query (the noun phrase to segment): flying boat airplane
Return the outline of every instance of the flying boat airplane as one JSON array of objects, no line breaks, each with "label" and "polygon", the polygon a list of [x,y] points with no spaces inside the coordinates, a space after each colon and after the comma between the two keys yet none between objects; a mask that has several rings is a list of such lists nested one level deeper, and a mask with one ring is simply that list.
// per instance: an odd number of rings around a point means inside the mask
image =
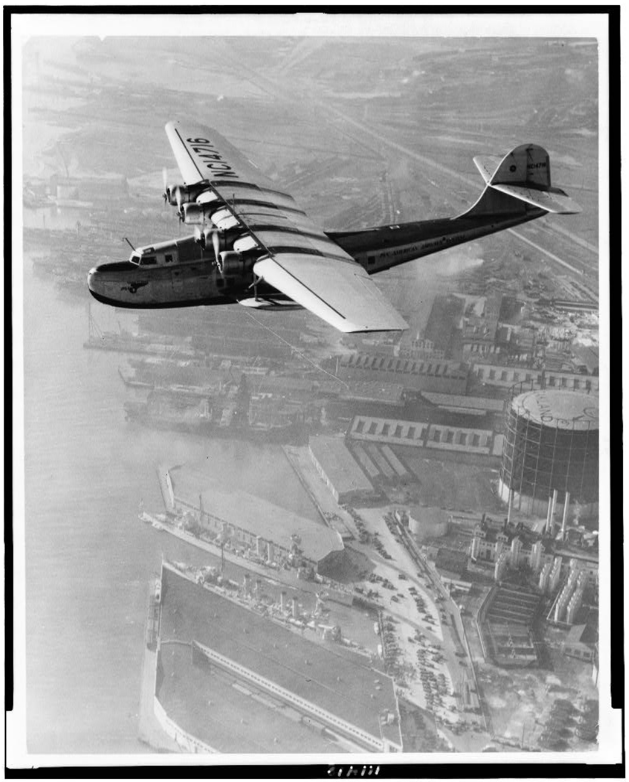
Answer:
[{"label": "flying boat airplane", "polygon": [[132,308],[160,308],[239,303],[258,310],[305,308],[343,332],[396,331],[408,326],[372,280],[375,273],[532,220],[549,213],[572,214],[582,211],[562,190],[551,186],[549,155],[542,147],[534,144],[519,145],[503,158],[483,157],[473,158],[486,184],[477,202],[460,216],[390,225],[354,231],[324,232],[307,215],[290,195],[283,192],[224,138],[209,128],[170,122],[165,127],[184,183],[165,187],[164,199],[177,208],[180,220],[195,228],[191,235],[134,249],[128,261],[98,265],[88,273],[88,286],[94,298],[108,305]]}]

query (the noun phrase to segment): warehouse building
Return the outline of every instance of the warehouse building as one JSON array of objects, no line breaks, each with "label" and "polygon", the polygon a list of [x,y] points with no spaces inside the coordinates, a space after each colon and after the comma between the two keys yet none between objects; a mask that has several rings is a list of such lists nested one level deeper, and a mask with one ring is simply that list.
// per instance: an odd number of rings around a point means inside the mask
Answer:
[{"label": "warehouse building", "polygon": [[244,492],[225,492],[207,488],[207,480],[187,468],[172,468],[169,474],[174,510],[199,525],[203,534],[243,557],[277,566],[310,567],[319,572],[338,565],[343,558],[344,546],[339,533],[330,527],[303,517],[267,501]]},{"label": "warehouse building", "polygon": [[454,394],[465,394],[469,371],[467,365],[459,361],[435,360],[418,360],[364,353],[341,356],[334,373],[343,381],[372,381],[376,379],[391,383],[402,384],[406,389]]},{"label": "warehouse building", "polygon": [[504,400],[458,395],[445,394],[430,392],[422,392],[421,397],[431,404],[447,412],[465,415],[472,415],[481,416],[489,414],[502,414],[504,411]]},{"label": "warehouse building", "polygon": [[[402,751],[399,719],[394,684],[391,678],[370,666],[368,659],[355,653],[314,642],[250,610],[234,600],[192,582],[165,563],[162,570],[162,611],[158,670],[154,699],[156,716],[171,734],[177,730],[187,743],[198,742],[199,751],[243,751],[237,744],[241,734],[248,752],[324,751],[323,741],[336,742],[343,748],[351,747],[356,751],[381,752]],[[219,694],[230,691],[221,685],[228,676],[236,698],[243,703],[240,718],[225,722],[225,708],[233,712],[233,705],[224,703]],[[266,707],[266,716],[253,723],[252,719],[261,704]],[[301,730],[303,743],[297,746],[297,728],[308,728],[312,733]],[[193,676],[196,682],[195,690],[189,685]]]},{"label": "warehouse building", "polygon": [[312,460],[317,470],[339,504],[372,500],[379,496],[372,483],[363,472],[342,439],[338,437],[319,436],[309,438],[309,452]]},{"label": "warehouse building", "polygon": [[508,391],[518,383],[522,384],[522,390],[547,388],[548,389],[564,389],[570,391],[581,391],[587,393],[598,393],[599,387],[599,378],[576,373],[532,369],[519,367],[515,368],[492,364],[475,363],[472,370],[473,374],[486,385],[501,387]]},{"label": "warehouse building", "polygon": [[425,422],[383,418],[360,415],[353,419],[349,433],[350,439],[416,447],[429,448],[444,451],[453,451],[490,456],[499,456],[502,452],[503,436],[494,434],[492,430],[430,424]]}]

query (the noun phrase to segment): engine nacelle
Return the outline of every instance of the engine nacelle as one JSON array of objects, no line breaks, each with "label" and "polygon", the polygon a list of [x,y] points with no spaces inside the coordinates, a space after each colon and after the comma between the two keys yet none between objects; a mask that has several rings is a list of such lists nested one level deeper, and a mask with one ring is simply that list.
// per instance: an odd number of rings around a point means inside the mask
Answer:
[{"label": "engine nacelle", "polygon": [[222,276],[238,275],[243,273],[245,265],[243,257],[240,253],[233,251],[223,251],[219,253],[218,262],[218,267]]},{"label": "engine nacelle", "polygon": [[202,225],[208,222],[208,214],[209,206],[201,204],[197,202],[189,202],[182,205],[183,218],[183,222],[187,224],[196,225]]},{"label": "engine nacelle", "polygon": [[180,204],[186,204],[195,201],[203,191],[207,189],[207,185],[202,183],[191,185],[176,185],[172,187],[168,187],[165,194],[170,205],[176,206]]}]

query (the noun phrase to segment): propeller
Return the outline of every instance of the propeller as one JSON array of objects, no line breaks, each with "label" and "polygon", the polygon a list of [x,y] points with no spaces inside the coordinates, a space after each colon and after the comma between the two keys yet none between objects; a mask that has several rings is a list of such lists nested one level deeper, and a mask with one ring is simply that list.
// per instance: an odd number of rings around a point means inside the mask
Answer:
[{"label": "propeller", "polygon": [[204,249],[207,247],[208,242],[208,238],[210,238],[212,245],[216,262],[218,263],[220,250],[220,237],[218,228],[214,227],[206,227],[202,229],[197,225],[194,230],[195,241]]},{"label": "propeller", "polygon": [[170,189],[168,183],[168,173],[166,167],[163,167],[162,172],[163,185],[164,187],[163,198],[165,203],[169,203],[170,193]]},{"label": "propeller", "polygon": [[217,228],[213,228],[211,232],[212,241],[215,258],[216,263],[220,262],[219,261],[220,244],[220,240],[219,233]]},{"label": "propeller", "polygon": [[177,211],[179,218],[179,220],[183,222],[184,216],[182,205],[182,196],[180,187],[176,187],[175,192],[177,207]]}]

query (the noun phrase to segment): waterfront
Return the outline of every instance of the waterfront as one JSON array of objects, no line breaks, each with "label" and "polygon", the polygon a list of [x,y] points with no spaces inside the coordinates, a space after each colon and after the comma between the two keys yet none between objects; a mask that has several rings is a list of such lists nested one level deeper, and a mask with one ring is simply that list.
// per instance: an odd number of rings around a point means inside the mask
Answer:
[{"label": "waterfront", "polygon": [[225,440],[205,441],[201,438],[132,427],[124,421],[125,388],[117,373],[118,355],[83,349],[88,317],[83,308],[57,297],[50,282],[34,277],[28,257],[25,261],[25,402],[27,709],[29,752],[140,752],[144,748],[136,739],[146,611],[146,582],[158,570],[162,556],[202,564],[207,560],[191,546],[136,522],[140,499],[147,509],[163,510],[156,472],[156,465],[206,460],[215,479],[228,490],[240,487],[315,520],[318,515],[279,448]]},{"label": "waterfront", "polygon": [[[522,685],[507,706],[502,694],[518,678],[498,675],[482,653],[474,661],[483,691],[471,698],[472,650],[460,646],[466,631],[475,638],[480,596],[458,595],[451,605],[439,586],[438,562],[448,582],[485,590],[503,576],[521,587],[521,574],[490,558],[480,565],[470,559],[474,522],[503,511],[494,487],[499,459],[478,464],[478,438],[499,431],[498,401],[531,363],[559,372],[565,363],[575,389],[598,364],[598,354],[577,359],[568,349],[575,336],[597,346],[597,319],[580,311],[598,298],[582,281],[549,279],[547,257],[570,269],[579,267],[574,254],[596,255],[595,237],[574,239],[575,248],[558,247],[536,222],[529,241],[546,259],[517,251],[516,235],[501,235],[380,276],[378,283],[413,325],[400,339],[341,338],[299,312],[258,318],[238,307],[150,313],[124,312],[92,303],[90,345],[127,351],[137,335],[146,357],[136,358],[129,377],[154,383],[127,389],[118,377],[122,357],[108,350],[82,350],[88,333],[85,274],[92,265],[129,257],[125,236],[137,245],[173,235],[174,217],[159,200],[159,166],[172,164],[159,125],[143,105],[159,105],[174,116],[181,112],[179,90],[166,91],[139,69],[132,78],[145,94],[120,84],[135,65],[119,42],[108,38],[104,54],[81,42],[48,61],[41,75],[39,51],[32,51],[33,86],[45,94],[81,94],[85,102],[70,113],[33,103],[25,118],[29,127],[61,122],[72,134],[40,152],[43,164],[24,189],[24,200],[37,205],[49,197],[64,205],[25,212],[25,266],[27,516],[26,531],[28,736],[30,752],[137,753],[147,587],[164,557],[196,567],[219,562],[218,557],[137,520],[139,506],[152,513],[163,510],[156,466],[184,473],[205,462],[209,487],[255,495],[321,522],[281,449],[164,431],[166,424],[199,423],[188,403],[212,380],[222,384],[227,403],[215,417],[228,424],[235,409],[238,434],[243,437],[245,408],[261,429],[297,416],[305,431],[339,437],[359,415],[375,424],[372,442],[351,442],[343,461],[316,472],[305,447],[297,468],[328,519],[342,516],[359,540],[345,542],[351,568],[338,568],[340,579],[356,585],[356,606],[336,621],[352,640],[359,624],[372,651],[378,649],[399,690],[400,721],[406,723],[406,751],[435,751],[439,741],[417,740],[425,718],[453,733],[451,746],[462,752],[482,748],[489,737],[477,731],[471,741],[460,732],[481,722],[479,714],[463,713],[482,701],[499,740],[518,741],[531,732],[530,713],[549,703],[546,672],[533,677],[540,695]],[[466,168],[454,151],[411,140],[409,110],[422,94],[405,94],[399,107],[385,103],[318,103],[317,139],[310,138],[312,118],[288,88],[295,74],[287,70],[267,102],[212,101],[197,109],[258,159],[283,184],[330,229],[436,216],[467,204]],[[332,497],[344,465],[358,455],[386,508],[356,505],[343,514]],[[425,540],[424,519],[445,518],[444,509],[464,515],[463,525],[447,522],[425,553],[431,584],[423,584],[424,568],[407,546],[410,527]],[[169,399],[174,413],[169,421],[157,415],[158,430],[125,422],[124,408],[148,395]],[[340,384],[333,377],[346,358],[363,354],[393,361]],[[438,434],[420,454],[392,436],[403,425],[428,423]],[[449,128],[457,97],[444,94],[431,100],[430,121]],[[265,512],[267,546],[255,543],[275,566],[281,513]],[[496,152],[513,133],[511,124],[484,139],[465,139],[480,152]],[[471,72],[502,50],[493,43],[490,52],[457,52]],[[231,556],[231,539],[225,546],[225,576],[243,584],[244,572]],[[338,123],[357,136],[350,162],[337,137]],[[441,368],[483,357],[480,366],[443,379]],[[577,324],[549,306],[555,300],[580,307]],[[562,666],[562,684],[576,680],[572,668],[581,665],[585,685],[593,688],[582,661]],[[244,515],[232,497],[222,516],[237,525]],[[566,140],[580,160],[593,159],[584,140]],[[242,137],[249,116],[256,121],[256,140]],[[365,74],[374,78],[372,46],[366,47]],[[379,626],[360,607],[387,611]],[[384,78],[399,80],[407,66],[401,61]],[[313,76],[308,83],[325,95],[327,81]],[[534,62],[554,61],[555,54],[536,50]],[[245,51],[237,82],[250,78]],[[52,69],[60,65],[66,76],[40,80]],[[187,507],[194,507],[205,484],[205,474]],[[334,79],[352,73],[341,58]],[[576,227],[589,237],[587,210]],[[549,124],[547,141],[557,145],[558,129]],[[417,64],[421,51],[414,42],[407,55]],[[149,359],[169,357],[158,373]],[[288,123],[282,101],[297,107]],[[281,141],[263,138],[282,126]],[[183,528],[196,528],[191,517],[178,519]],[[329,160],[318,157],[324,137]],[[413,718],[402,699],[411,694]]]}]

